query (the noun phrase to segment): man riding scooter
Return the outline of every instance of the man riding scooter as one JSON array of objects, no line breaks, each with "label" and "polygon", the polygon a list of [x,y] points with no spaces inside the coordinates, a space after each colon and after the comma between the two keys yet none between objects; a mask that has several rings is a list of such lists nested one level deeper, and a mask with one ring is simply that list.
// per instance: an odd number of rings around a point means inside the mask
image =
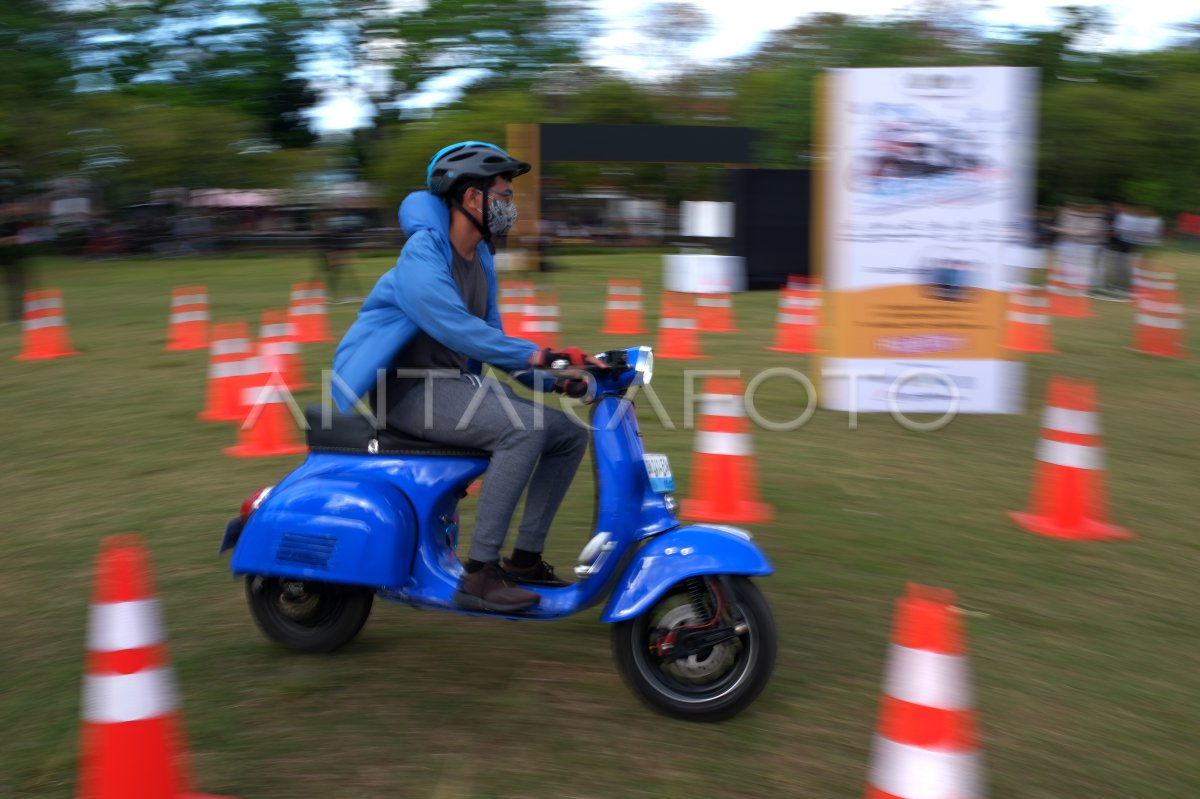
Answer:
[{"label": "man riding scooter", "polygon": [[[587,431],[567,414],[516,395],[506,383],[481,376],[483,362],[505,371],[530,388],[583,396],[587,387],[583,380],[551,379],[536,370],[560,359],[577,366],[593,360],[574,347],[557,353],[504,333],[496,301],[496,282],[491,241],[509,231],[517,217],[511,182],[531,167],[488,142],[467,141],[447,146],[432,157],[426,173],[427,190],[410,194],[401,204],[400,221],[408,237],[396,265],[377,281],[334,355],[335,401],[344,412],[365,394],[371,393],[377,415],[401,432],[438,443],[491,451],[491,462],[479,498],[477,519],[455,602],[468,610],[508,613],[537,605],[540,595],[520,587],[521,583],[554,587],[567,585],[541,557],[549,527],[570,485],[588,444]],[[501,559],[501,550],[519,498],[528,485],[527,501],[511,556]],[[385,370],[385,380],[377,383],[379,370]]]}]

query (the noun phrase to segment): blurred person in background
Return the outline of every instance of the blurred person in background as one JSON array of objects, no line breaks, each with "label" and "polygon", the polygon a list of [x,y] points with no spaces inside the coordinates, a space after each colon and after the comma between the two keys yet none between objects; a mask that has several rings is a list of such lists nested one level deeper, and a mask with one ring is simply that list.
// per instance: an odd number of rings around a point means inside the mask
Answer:
[{"label": "blurred person in background", "polygon": [[1132,242],[1128,239],[1130,215],[1128,206],[1120,202],[1109,203],[1106,216],[1108,236],[1099,259],[1099,270],[1103,280],[1101,285],[1093,289],[1090,293],[1094,298],[1117,301],[1127,301],[1129,293],[1129,272],[1130,254],[1133,248]]},{"label": "blurred person in background", "polygon": [[[587,393],[584,380],[552,380],[536,370],[565,355],[574,366],[589,360],[575,347],[558,354],[504,333],[496,300],[496,279],[490,241],[509,232],[517,217],[511,182],[531,168],[494,145],[481,142],[461,142],[442,149],[431,159],[426,176],[427,191],[411,193],[402,203],[399,218],[408,237],[395,267],[380,278],[335,352],[334,371],[355,399],[377,386],[377,370],[387,369],[386,381],[374,399],[376,415],[386,415],[387,425],[407,434],[446,445],[489,450],[492,454],[481,492],[465,570],[454,600],[463,609],[510,613],[538,604],[539,594],[521,587],[521,583],[555,587],[567,585],[541,557],[549,528],[587,448],[587,431],[566,413],[517,396],[509,385],[480,375],[484,362],[504,370],[530,389],[553,389],[577,398]],[[527,488],[527,499],[511,557],[501,559],[501,553],[518,501]],[[334,398],[344,410],[349,404],[343,394]]]},{"label": "blurred person in background", "polygon": [[1056,259],[1062,272],[1073,285],[1089,286],[1094,290],[1103,286],[1103,278],[1100,273],[1099,252],[1108,237],[1107,226],[1102,206],[1091,202],[1067,201],[1058,213],[1054,224]]},{"label": "blurred person in background", "polygon": [[[328,302],[334,304],[359,301],[357,280],[350,266],[352,260],[351,229],[341,221],[335,219],[327,222],[317,237],[318,255],[318,272],[328,288]],[[340,298],[337,289],[347,281],[353,286],[353,294]]]},{"label": "blurred person in background", "polygon": [[22,320],[24,296],[28,282],[28,262],[32,247],[26,230],[29,226],[23,223],[15,216],[0,216],[0,268],[3,272],[8,296],[8,323],[14,323]]}]

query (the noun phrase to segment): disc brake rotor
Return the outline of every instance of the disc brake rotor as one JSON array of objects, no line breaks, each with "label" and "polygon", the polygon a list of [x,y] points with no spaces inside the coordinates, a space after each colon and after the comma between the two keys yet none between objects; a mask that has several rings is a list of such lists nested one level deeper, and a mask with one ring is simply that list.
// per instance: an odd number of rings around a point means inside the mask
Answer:
[{"label": "disc brake rotor", "polygon": [[[708,649],[703,655],[697,654],[665,663],[664,668],[669,669],[681,678],[689,680],[699,680],[715,673],[726,663],[726,655],[731,644],[721,643]],[[686,625],[694,625],[702,623],[691,606],[686,604],[674,608],[668,612],[655,625],[661,630],[667,630]]]}]

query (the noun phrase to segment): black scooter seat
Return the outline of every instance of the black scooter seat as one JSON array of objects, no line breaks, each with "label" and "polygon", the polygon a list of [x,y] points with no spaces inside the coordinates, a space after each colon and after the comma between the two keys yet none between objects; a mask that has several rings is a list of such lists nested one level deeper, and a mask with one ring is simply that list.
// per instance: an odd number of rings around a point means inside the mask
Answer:
[{"label": "black scooter seat", "polygon": [[491,458],[489,451],[451,446],[413,437],[389,427],[376,429],[369,419],[357,414],[345,415],[333,410],[327,419],[323,418],[323,408],[318,405],[310,405],[304,410],[308,428],[306,436],[310,451],[347,454],[408,456],[429,456]]}]

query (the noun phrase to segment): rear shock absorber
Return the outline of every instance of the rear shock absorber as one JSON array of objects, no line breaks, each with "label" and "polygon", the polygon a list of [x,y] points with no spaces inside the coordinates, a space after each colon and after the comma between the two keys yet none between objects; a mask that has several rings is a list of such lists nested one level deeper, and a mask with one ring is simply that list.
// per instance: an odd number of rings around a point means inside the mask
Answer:
[{"label": "rear shock absorber", "polygon": [[712,619],[712,613],[706,601],[709,593],[705,580],[701,577],[690,577],[685,581],[690,603],[696,615],[697,620],[694,624],[701,626],[708,624]]}]

